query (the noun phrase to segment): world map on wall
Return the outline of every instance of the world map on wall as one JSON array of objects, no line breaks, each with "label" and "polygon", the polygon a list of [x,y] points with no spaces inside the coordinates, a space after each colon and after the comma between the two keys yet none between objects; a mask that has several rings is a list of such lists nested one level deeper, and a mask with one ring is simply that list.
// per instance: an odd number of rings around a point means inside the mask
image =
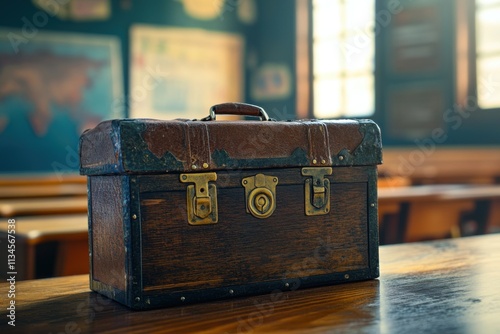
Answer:
[{"label": "world map on wall", "polygon": [[119,43],[114,37],[41,33],[31,40],[16,48],[12,47],[12,37],[14,33],[10,31],[0,31],[0,154],[13,159],[0,161],[0,172],[16,172],[33,171],[38,172],[53,171],[55,166],[63,166],[76,171],[78,163],[67,164],[68,150],[77,156],[79,135],[86,129],[93,127],[103,120],[113,118],[123,117],[123,109],[114,102],[123,98],[119,47]]},{"label": "world map on wall", "polygon": [[[41,51],[30,54],[13,55],[0,55],[0,101],[15,97],[20,98],[30,103],[33,107],[28,116],[31,126],[35,134],[39,136],[45,135],[53,115],[50,107],[54,104],[67,110],[74,119],[81,123],[85,123],[102,119],[97,115],[87,114],[87,110],[82,110],[82,104],[85,92],[92,84],[92,72],[100,69],[105,65],[103,61],[98,61],[81,56],[77,57],[62,56],[45,51]],[[0,134],[9,122],[9,115],[0,115]]]}]

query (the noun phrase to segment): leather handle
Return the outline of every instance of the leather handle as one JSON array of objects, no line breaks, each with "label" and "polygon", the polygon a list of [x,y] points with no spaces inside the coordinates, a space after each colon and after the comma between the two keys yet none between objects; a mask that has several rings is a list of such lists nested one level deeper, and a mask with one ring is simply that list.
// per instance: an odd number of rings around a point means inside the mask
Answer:
[{"label": "leather handle", "polygon": [[250,104],[242,103],[223,103],[212,106],[209,111],[209,116],[201,120],[208,121],[212,121],[216,120],[216,115],[228,115],[251,116],[260,117],[261,120],[266,121],[270,120],[268,116],[264,109],[258,106]]}]

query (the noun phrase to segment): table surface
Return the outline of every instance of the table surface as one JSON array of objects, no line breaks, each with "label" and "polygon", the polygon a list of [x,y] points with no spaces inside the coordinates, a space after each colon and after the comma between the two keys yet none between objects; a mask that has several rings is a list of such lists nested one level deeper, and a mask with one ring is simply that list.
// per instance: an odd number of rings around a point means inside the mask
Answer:
[{"label": "table surface", "polygon": [[[77,333],[106,331],[112,333],[160,332],[181,333],[203,332],[208,333],[313,333],[352,332],[375,333],[383,332],[419,333],[500,333],[500,234],[420,243],[385,246],[380,247],[381,279],[286,292],[277,296],[266,295],[147,311],[133,311],[88,290],[88,275],[29,281],[16,282],[16,330],[24,333],[28,332]],[[3,282],[0,286],[1,296],[0,327],[7,328],[6,310],[8,285]]]}]

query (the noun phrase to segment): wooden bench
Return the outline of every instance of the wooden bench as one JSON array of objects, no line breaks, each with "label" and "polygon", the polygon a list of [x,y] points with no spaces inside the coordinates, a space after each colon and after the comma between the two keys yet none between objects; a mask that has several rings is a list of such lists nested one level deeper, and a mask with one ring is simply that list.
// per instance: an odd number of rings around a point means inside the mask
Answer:
[{"label": "wooden bench", "polygon": [[[15,241],[16,269],[19,279],[32,279],[41,276],[37,273],[37,268],[42,260],[44,266],[48,266],[50,270],[38,270],[38,271],[49,272],[49,276],[61,276],[88,273],[88,220],[86,214],[72,215],[43,216],[29,217],[15,217]],[[7,224],[0,224],[0,233],[2,260],[4,263],[7,258],[6,254]],[[51,243],[56,248],[52,253],[49,248],[43,246]],[[55,253],[55,258],[44,258],[52,254]],[[2,271],[0,275],[4,276],[7,271]],[[7,268],[6,264],[2,267]]]},{"label": "wooden bench", "polygon": [[384,163],[379,166],[379,173],[386,175],[409,178],[412,184],[450,184],[454,183],[465,184],[489,184],[500,183],[500,147],[479,147],[429,148],[426,149],[415,145],[405,148],[385,148],[383,152],[383,157]]},{"label": "wooden bench", "polygon": [[0,199],[31,198],[53,197],[76,196],[82,196],[86,194],[87,188],[85,184],[57,184],[53,185],[21,185],[15,186],[11,185],[7,186],[0,186]]},{"label": "wooden bench", "polygon": [[7,217],[9,218],[17,216],[34,215],[62,214],[79,213],[86,213],[88,204],[87,197],[85,196],[78,196],[74,197],[60,197],[38,198],[6,199],[0,199],[0,217]]},{"label": "wooden bench", "polygon": [[[88,272],[88,248],[86,178],[79,175],[72,175],[66,174],[61,178],[51,174],[35,174],[23,175],[5,175],[0,178],[0,216],[3,220],[14,219],[16,223],[16,258],[21,279],[51,276],[58,276],[84,273]],[[0,235],[4,241],[7,236],[7,224],[2,224],[0,231]],[[2,242],[1,254],[6,252],[6,245]],[[7,259],[6,253],[1,259]]]},{"label": "wooden bench", "polygon": [[393,243],[408,242],[457,236],[462,234],[464,218],[475,222],[474,231],[468,233],[479,234],[492,232],[500,228],[500,185],[426,185],[424,186],[416,186],[392,188],[382,188],[378,190],[379,202],[379,216],[381,243]]}]

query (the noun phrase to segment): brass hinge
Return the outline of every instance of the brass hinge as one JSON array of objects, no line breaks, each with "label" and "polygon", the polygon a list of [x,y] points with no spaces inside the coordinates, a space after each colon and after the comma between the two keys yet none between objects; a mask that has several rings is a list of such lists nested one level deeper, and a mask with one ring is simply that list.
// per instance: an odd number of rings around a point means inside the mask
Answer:
[{"label": "brass hinge", "polygon": [[252,214],[254,217],[263,219],[272,215],[276,208],[276,186],[278,183],[278,178],[273,176],[267,176],[263,174],[256,174],[258,175],[247,177],[242,179],[242,184],[245,188],[246,202],[246,212]]},{"label": "brass hinge", "polygon": [[305,180],[305,214],[308,216],[329,214],[330,208],[330,180],[324,176],[332,174],[332,167],[304,167],[301,172],[303,176],[311,176]]},{"label": "brass hinge", "polygon": [[217,180],[217,174],[214,172],[210,172],[206,173],[200,173],[180,174],[180,181],[184,183],[194,183],[194,185],[187,185],[187,211],[188,221],[190,225],[197,225],[214,224],[218,222],[217,192],[216,185],[208,183]]}]

